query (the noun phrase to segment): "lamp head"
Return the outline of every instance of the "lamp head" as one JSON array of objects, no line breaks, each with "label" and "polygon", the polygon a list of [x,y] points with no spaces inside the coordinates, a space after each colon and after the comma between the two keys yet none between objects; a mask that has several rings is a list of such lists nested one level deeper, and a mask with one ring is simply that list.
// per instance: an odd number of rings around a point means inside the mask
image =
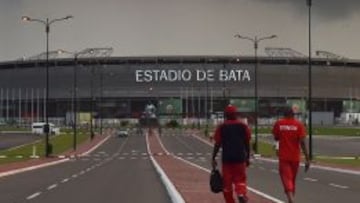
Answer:
[{"label": "lamp head", "polygon": [[27,22],[31,20],[31,18],[27,16],[22,16],[21,20],[22,18],[22,21]]},{"label": "lamp head", "polygon": [[63,19],[67,19],[65,20],[70,19],[75,17],[71,15],[70,15],[67,16]]},{"label": "lamp head", "polygon": [[233,36],[236,38],[243,38],[241,35],[237,34]]}]

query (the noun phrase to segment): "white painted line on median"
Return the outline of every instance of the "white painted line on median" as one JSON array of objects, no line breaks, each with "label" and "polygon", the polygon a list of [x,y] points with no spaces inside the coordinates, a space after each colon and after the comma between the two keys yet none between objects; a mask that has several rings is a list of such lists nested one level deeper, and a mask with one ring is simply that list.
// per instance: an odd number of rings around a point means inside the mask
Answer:
[{"label": "white painted line on median", "polygon": [[[310,170],[313,168],[316,169],[329,171],[334,172],[343,173],[352,175],[356,175],[360,176],[360,169],[359,171],[346,169],[337,168],[324,166],[323,166],[316,165],[312,164]],[[267,158],[260,157],[262,158],[257,158],[257,160],[260,160],[272,163],[278,163],[278,160]],[[302,163],[299,165],[304,166],[304,164]]]},{"label": "white painted line on median", "polygon": [[153,156],[151,152],[149,144],[148,136],[146,133],[146,143],[148,152],[150,155],[149,157],[157,172],[159,174],[162,181],[173,203],[185,203],[184,199],[183,198],[179,192],[178,192],[173,184],[167,176],[163,170],[160,166],[156,161]]},{"label": "white painted line on median", "polygon": [[64,178],[61,182],[61,183],[65,183],[69,181],[69,179],[67,177],[65,180]]},{"label": "white painted line on median", "polygon": [[303,179],[306,181],[313,182],[317,182],[318,180],[319,179],[310,178],[308,177]]},{"label": "white painted line on median", "polygon": [[55,161],[48,163],[38,165],[24,168],[14,170],[6,172],[0,173],[0,178],[3,177],[16,174],[37,169],[58,164],[68,161],[70,159],[66,158],[68,159],[64,159],[56,161]]},{"label": "white painted line on median", "polygon": [[106,135],[108,136],[93,147],[86,152],[83,153],[78,156],[85,156],[89,154],[95,150],[104,143],[112,136],[108,135]]},{"label": "white painted line on median", "polygon": [[[286,203],[276,198],[264,193],[257,190],[248,186],[248,190],[266,199],[273,201],[275,203]],[[188,164],[204,171],[205,171],[210,174],[211,171],[210,170],[195,164],[180,157],[178,157],[174,155],[172,155],[173,157],[182,161]],[[158,138],[161,145],[164,149],[166,151],[167,151],[166,149],[159,138]],[[206,143],[205,140],[204,142]],[[196,137],[195,135],[194,137]]]},{"label": "white painted line on median", "polygon": [[350,187],[346,186],[340,185],[332,183],[328,184],[333,187],[339,188],[342,189],[347,189]]},{"label": "white painted line on median", "polygon": [[56,184],[54,184],[50,186],[46,189],[48,190],[51,190],[57,187],[59,185]]},{"label": "white painted line on median", "polygon": [[37,192],[31,195],[26,198],[28,200],[34,199],[35,198],[41,194],[41,192]]}]

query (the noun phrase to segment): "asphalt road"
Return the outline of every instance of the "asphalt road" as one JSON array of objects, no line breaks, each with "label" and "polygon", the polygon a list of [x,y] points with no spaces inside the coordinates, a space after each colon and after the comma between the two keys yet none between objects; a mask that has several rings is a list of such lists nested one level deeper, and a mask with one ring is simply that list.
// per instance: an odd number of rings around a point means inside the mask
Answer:
[{"label": "asphalt road", "polygon": [[[360,157],[360,137],[356,137],[336,136],[314,136],[313,139],[313,151],[315,155],[327,156],[346,157]],[[269,135],[265,136],[261,135],[260,138],[266,141],[271,143],[273,142],[273,138]]]},{"label": "asphalt road", "polygon": [[37,140],[42,139],[42,136],[36,135],[29,133],[0,133],[0,150],[4,150],[7,149],[21,145],[29,143],[34,142]]},{"label": "asphalt road", "polygon": [[[302,167],[298,175],[297,183],[296,202],[305,203],[319,202],[334,203],[342,202],[351,203],[355,203],[359,201],[360,197],[360,176],[356,175],[351,175],[337,172],[333,172],[312,168],[309,172],[305,174]],[[212,147],[191,136],[171,131],[163,131],[163,135],[161,139],[165,147],[170,152],[177,156],[203,167],[210,169],[210,162]],[[278,173],[277,163],[255,160],[250,167],[248,171],[248,180],[249,186],[285,202],[285,197]]]},{"label": "asphalt road", "polygon": [[57,165],[15,175],[2,178],[0,178],[0,202],[13,203],[25,203],[29,202],[44,203],[61,203],[68,202],[91,203],[99,203],[103,202],[110,203],[137,203],[146,202],[169,203],[170,200],[166,191],[154,169],[147,153],[145,136],[130,136],[126,138],[111,137],[108,141],[88,156],[83,157],[76,159]]}]

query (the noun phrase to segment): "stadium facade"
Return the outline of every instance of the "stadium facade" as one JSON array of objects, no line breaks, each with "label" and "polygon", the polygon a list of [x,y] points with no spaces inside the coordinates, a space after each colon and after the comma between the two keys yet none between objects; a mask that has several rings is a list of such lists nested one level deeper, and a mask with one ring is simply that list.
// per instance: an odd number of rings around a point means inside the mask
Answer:
[{"label": "stadium facade", "polygon": [[[45,68],[46,62],[42,60],[24,60],[4,62],[0,63],[0,117],[3,121],[26,122],[41,120],[47,108],[51,118],[66,118],[72,110],[73,106],[74,78],[74,71],[77,70],[77,103],[79,112],[93,112],[100,118],[135,118],[140,116],[147,104],[153,104],[157,107],[159,114],[183,117],[198,117],[203,118],[216,112],[221,112],[224,106],[229,103],[237,105],[240,112],[250,117],[254,115],[255,61],[253,57],[219,56],[160,56],[158,57],[112,57],[80,58],[75,62],[73,58],[51,59],[49,69],[49,107],[45,108]],[[287,105],[293,105],[300,114],[306,114],[308,93],[308,60],[304,58],[272,57],[259,57],[258,62],[258,89],[260,117],[272,117],[278,115],[281,108]],[[335,118],[340,117],[342,113],[360,113],[360,60],[344,60],[320,58],[315,58],[312,62],[312,78],[313,112],[332,112]]]}]

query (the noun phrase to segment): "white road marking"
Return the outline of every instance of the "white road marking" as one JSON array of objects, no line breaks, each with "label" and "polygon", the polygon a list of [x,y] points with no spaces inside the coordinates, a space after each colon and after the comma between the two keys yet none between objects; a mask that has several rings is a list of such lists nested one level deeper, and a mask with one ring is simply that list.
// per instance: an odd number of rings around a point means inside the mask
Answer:
[{"label": "white road marking", "polygon": [[340,185],[332,183],[328,184],[333,187],[339,188],[342,189],[347,189],[350,187],[346,186]]},{"label": "white road marking", "polygon": [[181,155],[180,156],[184,154],[182,153],[177,153],[177,155]]},{"label": "white road marking", "polygon": [[117,159],[121,160],[125,159],[125,157],[120,157]]},{"label": "white road marking", "polygon": [[191,160],[195,158],[191,157],[186,157],[186,159],[187,159]]},{"label": "white road marking", "polygon": [[41,192],[36,192],[38,193],[35,193],[27,197],[26,199],[29,200],[33,199],[41,194]]},{"label": "white road marking", "polygon": [[270,171],[273,173],[279,174],[277,173],[279,173],[278,170],[273,169],[273,170]]},{"label": "white road marking", "polygon": [[61,182],[61,183],[65,183],[69,181],[69,179],[67,177],[65,180],[64,178]]},{"label": "white road marking", "polygon": [[193,155],[193,153],[187,153],[187,155]]},{"label": "white road marking", "polygon": [[85,174],[85,171],[82,171],[78,174],[81,175]]},{"label": "white road marking", "polygon": [[57,187],[57,184],[54,184],[50,186],[46,189],[48,190],[51,190]]},{"label": "white road marking", "polygon": [[137,159],[137,157],[131,157],[131,160]]},{"label": "white road marking", "polygon": [[313,182],[317,182],[318,180],[319,179],[307,178],[309,177],[303,179],[306,181]]},{"label": "white road marking", "polygon": [[77,178],[78,176],[79,175],[76,174],[72,175],[72,178]]}]

